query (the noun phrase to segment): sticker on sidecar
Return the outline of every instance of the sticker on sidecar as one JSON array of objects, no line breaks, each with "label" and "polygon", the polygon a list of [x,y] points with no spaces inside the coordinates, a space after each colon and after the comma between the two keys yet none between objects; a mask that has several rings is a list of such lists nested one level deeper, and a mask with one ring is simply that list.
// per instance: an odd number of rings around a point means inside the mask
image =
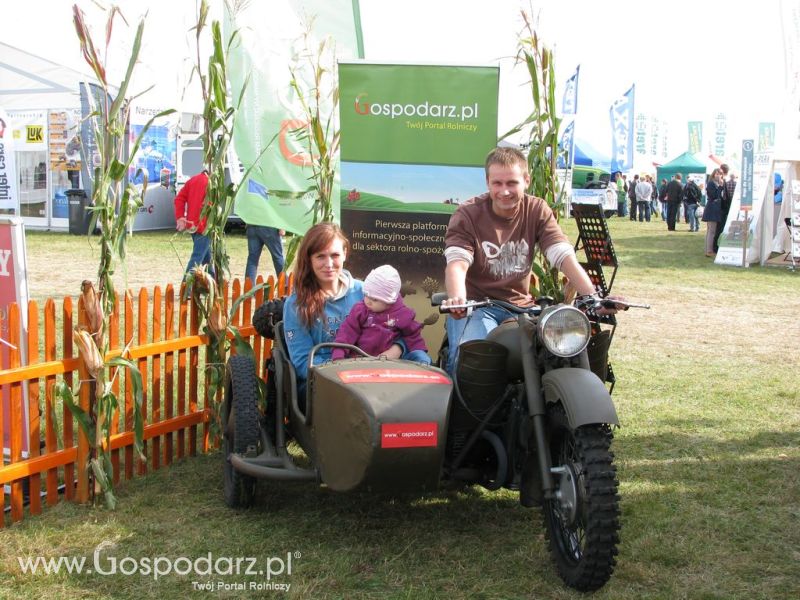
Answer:
[{"label": "sticker on sidecar", "polygon": [[422,447],[436,447],[438,442],[438,427],[436,422],[422,422],[418,423],[393,423],[381,425],[381,448],[387,448]]},{"label": "sticker on sidecar", "polygon": [[450,378],[442,374],[433,372],[393,369],[368,369],[366,370],[345,370],[338,373],[340,380],[344,383],[419,383],[442,384],[451,384]]}]

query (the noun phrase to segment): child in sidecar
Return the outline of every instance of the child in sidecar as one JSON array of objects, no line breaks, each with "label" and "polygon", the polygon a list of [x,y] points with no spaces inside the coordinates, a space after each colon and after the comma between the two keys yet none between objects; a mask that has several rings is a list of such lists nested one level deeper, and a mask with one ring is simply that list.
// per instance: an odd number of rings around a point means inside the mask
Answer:
[{"label": "child in sidecar", "polygon": [[[415,312],[405,305],[400,295],[401,281],[398,271],[389,265],[383,265],[371,271],[364,280],[363,287],[364,299],[352,309],[338,331],[335,341],[356,346],[371,356],[380,356],[397,343],[403,342],[405,348],[400,358],[429,365],[432,361],[427,353],[427,347],[420,333],[423,325],[415,320]],[[346,357],[349,353],[345,348],[333,348],[332,360],[338,360]]]}]

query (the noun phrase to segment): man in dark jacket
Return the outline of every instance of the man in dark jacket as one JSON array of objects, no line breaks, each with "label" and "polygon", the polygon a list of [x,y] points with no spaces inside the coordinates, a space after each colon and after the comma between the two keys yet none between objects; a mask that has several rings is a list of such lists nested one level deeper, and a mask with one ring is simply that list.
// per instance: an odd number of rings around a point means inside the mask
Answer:
[{"label": "man in dark jacket", "polygon": [[675,231],[676,224],[679,208],[683,193],[682,176],[678,172],[667,185],[666,192],[668,206],[667,223],[669,231]]},{"label": "man in dark jacket", "polygon": [[628,192],[628,197],[630,201],[630,220],[636,221],[637,207],[637,201],[635,191],[636,186],[639,182],[639,175],[635,174],[633,182],[629,185]]},{"label": "man in dark jacket", "polygon": [[721,219],[720,224],[717,229],[714,244],[715,248],[718,247],[719,242],[719,238],[726,225],[735,187],[735,179],[733,180],[733,184],[729,185],[730,178],[729,175],[729,166],[726,164],[721,164],[720,169],[723,175],[724,183],[722,191],[721,206]]}]

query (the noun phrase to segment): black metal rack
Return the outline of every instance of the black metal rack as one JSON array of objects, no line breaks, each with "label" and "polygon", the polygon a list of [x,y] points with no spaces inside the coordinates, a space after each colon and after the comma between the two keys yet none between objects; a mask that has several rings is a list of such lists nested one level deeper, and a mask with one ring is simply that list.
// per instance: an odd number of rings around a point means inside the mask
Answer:
[{"label": "black metal rack", "polygon": [[[614,283],[618,267],[618,262],[602,207],[598,205],[582,204],[573,205],[573,214],[576,221],[579,237],[575,244],[575,252],[584,251],[586,260],[580,263],[589,276],[598,294],[602,297],[608,296]],[[616,318],[612,315],[603,316],[591,314],[599,322],[616,326]],[[612,267],[610,278],[606,278],[603,267]]]},{"label": "black metal rack", "polygon": [[[575,244],[576,253],[583,251],[587,260],[579,261],[591,280],[597,293],[602,297],[608,296],[617,273],[618,262],[602,207],[598,205],[580,204],[573,206],[573,215],[576,221],[579,237]],[[598,315],[591,309],[587,314],[594,323],[593,343],[604,348],[599,356],[603,356],[604,350],[606,359],[598,358],[605,363],[605,373],[598,375],[611,385],[609,392],[613,392],[616,380],[611,364],[607,360],[607,352],[615,331],[617,322],[615,315]],[[612,268],[611,275],[607,280],[603,267]],[[603,370],[596,365],[591,368],[596,373]],[[601,324],[611,325],[611,329],[602,330]]]}]

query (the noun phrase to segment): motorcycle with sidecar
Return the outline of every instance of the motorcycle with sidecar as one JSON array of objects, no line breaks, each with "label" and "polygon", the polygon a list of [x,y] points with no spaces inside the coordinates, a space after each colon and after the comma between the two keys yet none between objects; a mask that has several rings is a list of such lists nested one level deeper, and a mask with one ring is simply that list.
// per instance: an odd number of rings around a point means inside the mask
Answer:
[{"label": "motorcycle with sidecar", "polygon": [[[567,585],[586,592],[605,585],[614,570],[620,524],[618,485],[611,444],[618,417],[605,381],[611,380],[607,358],[610,334],[588,317],[600,304],[579,308],[542,297],[529,309],[494,300],[469,303],[473,307],[492,305],[504,307],[515,316],[492,331],[486,339],[462,343],[453,379],[436,366],[369,356],[353,346],[346,346],[356,357],[310,367],[304,398],[298,395],[295,371],[289,358],[283,332],[280,301],[265,303],[254,312],[253,322],[260,335],[274,339],[272,353],[266,364],[266,382],[258,378],[252,357],[233,355],[227,365],[222,412],[224,451],[224,496],[229,507],[247,507],[253,502],[257,479],[313,482],[337,491],[413,492],[434,490],[450,484],[479,485],[492,491],[502,488],[518,491],[522,506],[541,508],[550,552],[560,575]],[[448,349],[445,341],[437,363],[444,366]],[[434,294],[432,304],[440,305],[445,294]],[[321,345],[312,349],[309,365]],[[306,455],[299,461],[297,447]]]}]

